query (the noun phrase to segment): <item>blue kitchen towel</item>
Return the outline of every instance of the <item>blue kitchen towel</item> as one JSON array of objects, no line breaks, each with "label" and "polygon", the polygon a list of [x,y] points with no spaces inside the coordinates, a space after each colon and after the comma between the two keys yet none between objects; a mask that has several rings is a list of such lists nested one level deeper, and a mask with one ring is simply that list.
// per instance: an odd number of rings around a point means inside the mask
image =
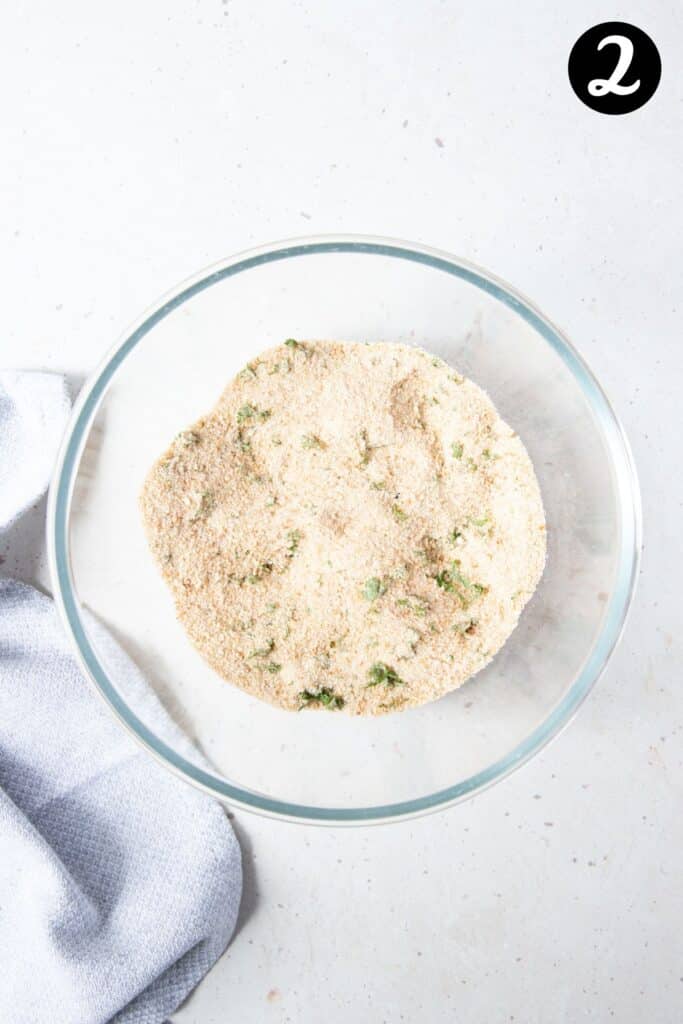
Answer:
[{"label": "blue kitchen towel", "polygon": [[[236,924],[242,884],[239,846],[224,811],[217,803],[178,780],[129,738],[84,679],[72,655],[51,600],[31,586],[0,577],[0,1022],[9,1024],[160,1024],[176,1009],[225,949]],[[70,408],[64,380],[53,374],[0,372],[0,552],[4,552],[21,515],[44,491]],[[98,639],[117,660],[129,688],[144,694],[155,730],[176,744],[187,744],[131,661],[100,626]]]}]

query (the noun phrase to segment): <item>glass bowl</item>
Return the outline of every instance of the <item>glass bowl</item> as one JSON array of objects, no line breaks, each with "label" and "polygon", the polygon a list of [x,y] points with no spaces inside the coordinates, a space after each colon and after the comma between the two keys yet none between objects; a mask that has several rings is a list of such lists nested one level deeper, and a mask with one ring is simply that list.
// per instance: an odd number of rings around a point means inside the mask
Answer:
[{"label": "glass bowl", "polygon": [[[282,819],[334,823],[364,823],[403,819],[462,801],[502,778],[529,759],[566,725],[599,677],[619,637],[634,589],[640,548],[640,506],[637,480],[627,440],[602,390],[573,346],[530,302],[490,274],[445,253],[406,242],[358,236],[328,236],[277,243],[230,258],[203,271],[162,299],[125,334],[82,389],[59,457],[49,501],[48,535],[55,594],[85,673],[125,727],[170,769],[227,803]],[[487,667],[457,691],[429,705],[375,719],[323,713],[291,713],[263,704],[218,677],[201,659],[176,621],[171,596],[153,563],[142,530],[137,500],[146,471],[178,431],[210,409],[230,377],[259,352],[289,337],[415,343],[441,357],[484,388],[529,450],[540,482],[548,524],[548,557],[545,575],[510,640]],[[108,627],[196,747],[155,731],[153,710],[141,691],[126,685],[120,659],[101,638],[98,620]]]}]

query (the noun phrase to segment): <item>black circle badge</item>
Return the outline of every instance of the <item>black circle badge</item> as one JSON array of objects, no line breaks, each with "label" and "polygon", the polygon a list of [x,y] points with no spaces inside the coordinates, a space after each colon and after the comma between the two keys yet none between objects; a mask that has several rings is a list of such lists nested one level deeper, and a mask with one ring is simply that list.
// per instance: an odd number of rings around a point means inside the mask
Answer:
[{"label": "black circle badge", "polygon": [[568,71],[571,86],[581,101],[593,110],[610,115],[629,113],[643,106],[652,96],[658,87],[661,76],[661,59],[655,43],[645,32],[633,25],[622,22],[605,22],[592,27],[581,35],[574,45],[569,56]]}]

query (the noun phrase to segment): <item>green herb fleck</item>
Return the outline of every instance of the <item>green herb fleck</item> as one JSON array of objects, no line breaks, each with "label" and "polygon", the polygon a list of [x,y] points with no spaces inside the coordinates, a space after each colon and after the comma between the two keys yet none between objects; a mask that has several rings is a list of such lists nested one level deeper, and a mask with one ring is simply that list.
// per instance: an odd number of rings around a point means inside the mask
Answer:
[{"label": "green herb fleck", "polygon": [[386,489],[386,482],[382,480],[378,481],[371,481],[370,485],[372,490],[378,491],[382,491]]},{"label": "green herb fleck", "polygon": [[429,610],[429,602],[419,596],[411,595],[409,597],[397,599],[397,604],[400,606],[409,608],[411,612],[419,617],[424,617]]},{"label": "green herb fleck", "polygon": [[237,423],[243,423],[246,419],[257,418],[263,421],[267,420],[271,415],[271,411],[269,410],[260,411],[256,406],[246,403],[237,411]]},{"label": "green herb fleck", "polygon": [[256,412],[256,408],[248,403],[241,407],[238,411],[237,416],[237,422],[240,423],[244,422],[245,420],[254,416]]},{"label": "green herb fleck", "polygon": [[405,521],[408,517],[406,512],[397,504],[393,504],[391,510],[394,517],[397,522],[401,522]]},{"label": "green herb fleck", "polygon": [[293,350],[303,347],[295,338],[289,338],[283,343],[288,347]]},{"label": "green herb fleck", "polygon": [[190,518],[190,522],[193,523],[209,515],[215,506],[215,498],[212,492],[206,491],[201,494],[199,505],[193,516]]},{"label": "green herb fleck", "polygon": [[378,577],[371,577],[365,583],[363,589],[363,595],[367,601],[374,601],[379,597],[386,593],[386,586]]},{"label": "green herb fleck", "polygon": [[360,439],[361,459],[359,466],[362,468],[366,467],[369,462],[372,450],[369,442],[367,430],[363,429],[359,434]]},{"label": "green herb fleck", "polygon": [[309,690],[305,690],[299,693],[299,699],[301,703],[299,710],[317,704],[331,710],[335,710],[343,708],[345,702],[341,696],[336,694],[328,688],[324,687],[317,692],[313,692]]},{"label": "green herb fleck", "polygon": [[281,669],[282,665],[271,661],[265,666],[265,670],[270,673],[274,674],[278,673]]},{"label": "green herb fleck", "polygon": [[273,569],[273,562],[263,562],[261,564],[256,572],[248,574],[244,579],[250,584],[256,584],[266,575],[270,574]]},{"label": "green herb fleck", "polygon": [[359,468],[366,468],[374,451],[388,446],[385,444],[370,444],[367,429],[362,429],[359,434],[359,446],[361,458],[358,464]]},{"label": "green herb fleck", "polygon": [[256,367],[258,364],[252,364],[250,363],[239,372],[238,378],[242,380],[247,380],[257,378]]},{"label": "green herb fleck", "polygon": [[478,466],[470,456],[467,460],[467,467],[473,472],[477,470]]},{"label": "green herb fleck", "polygon": [[269,639],[263,647],[256,649],[248,655],[248,659],[259,658],[267,657],[271,653],[275,646],[275,642],[273,639]]},{"label": "green herb fleck", "polygon": [[478,527],[482,527],[486,525],[489,521],[489,517],[483,517],[479,519],[472,518],[470,521],[472,524]]},{"label": "green herb fleck", "polygon": [[456,526],[452,530],[449,535],[449,539],[454,543],[460,538],[462,537],[462,533]]},{"label": "green herb fleck", "polygon": [[473,582],[460,572],[459,566],[460,562],[455,560],[451,570],[445,569],[441,570],[434,578],[437,585],[447,592],[455,593],[459,598],[463,606],[467,607],[474,598],[470,595],[470,591],[479,597],[487,592],[489,588],[479,583]]},{"label": "green herb fleck", "polygon": [[200,440],[200,436],[197,432],[190,430],[179,433],[177,438],[178,442],[184,447],[191,447],[197,445]]},{"label": "green herb fleck", "polygon": [[453,457],[457,459],[461,459],[464,451],[463,444],[459,442],[456,442],[451,445],[451,449]]},{"label": "green herb fleck", "polygon": [[301,445],[305,449],[317,449],[321,450],[327,447],[325,444],[320,438],[313,434],[307,434],[302,437]]},{"label": "green herb fleck", "polygon": [[377,662],[372,665],[368,671],[368,687],[373,687],[379,685],[385,685],[389,688],[393,688],[397,685],[405,685],[405,681],[401,679],[392,667],[383,662]]},{"label": "green herb fleck", "polygon": [[295,529],[287,532],[287,538],[288,557],[292,557],[298,548],[303,535],[298,529]]},{"label": "green herb fleck", "polygon": [[453,591],[455,589],[455,585],[449,570],[442,570],[434,577],[436,582],[439,587],[449,592]]}]

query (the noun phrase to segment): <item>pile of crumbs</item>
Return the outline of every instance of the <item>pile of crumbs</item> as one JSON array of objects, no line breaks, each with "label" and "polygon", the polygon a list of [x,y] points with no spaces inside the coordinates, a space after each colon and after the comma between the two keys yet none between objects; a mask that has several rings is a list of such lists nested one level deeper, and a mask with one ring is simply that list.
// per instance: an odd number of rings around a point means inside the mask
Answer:
[{"label": "pile of crumbs", "polygon": [[483,391],[439,359],[413,346],[288,340],[247,365],[227,387],[212,412],[179,434],[148,475],[140,498],[150,548],[173,595],[179,621],[202,656],[222,677],[253,695],[285,709],[380,714],[429,702],[458,687],[487,663],[508,639],[542,575],[546,552],[544,511],[533,467],[522,442],[502,420]]}]

